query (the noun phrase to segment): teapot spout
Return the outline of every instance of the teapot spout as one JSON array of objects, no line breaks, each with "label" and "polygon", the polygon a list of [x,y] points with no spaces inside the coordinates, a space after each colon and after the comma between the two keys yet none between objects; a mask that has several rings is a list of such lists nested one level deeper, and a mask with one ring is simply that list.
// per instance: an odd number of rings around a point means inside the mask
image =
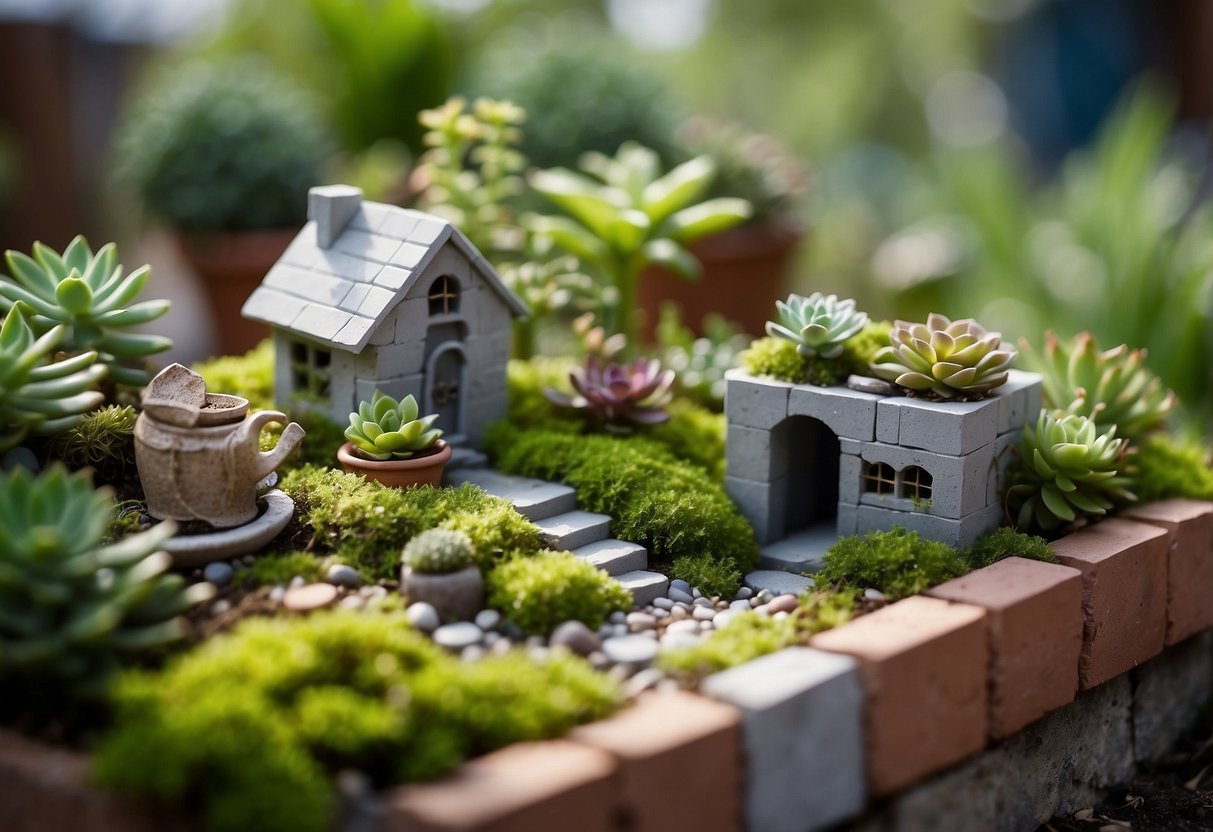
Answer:
[{"label": "teapot spout", "polygon": [[255,455],[253,469],[257,480],[263,479],[280,466],[285,459],[299,444],[305,434],[304,430],[299,424],[292,422],[287,425],[274,448],[270,451],[257,453],[258,437],[266,425],[272,422],[285,422],[287,417],[283,413],[276,411],[261,411],[251,415],[241,427],[238,444],[253,451]]}]

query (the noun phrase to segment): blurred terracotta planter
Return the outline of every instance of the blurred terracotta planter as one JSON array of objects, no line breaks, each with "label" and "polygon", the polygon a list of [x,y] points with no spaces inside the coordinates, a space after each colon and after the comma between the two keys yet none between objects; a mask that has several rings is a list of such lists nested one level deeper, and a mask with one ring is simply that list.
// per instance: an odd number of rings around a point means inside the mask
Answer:
[{"label": "blurred terracotta planter", "polygon": [[268,326],[242,318],[240,312],[244,303],[297,234],[296,228],[233,233],[217,232],[178,232],[175,236],[177,247],[199,280],[207,300],[215,330],[220,354],[241,354],[251,349],[270,334]]},{"label": "blurred terracotta planter", "polygon": [[440,487],[445,465],[452,455],[451,447],[443,440],[439,439],[434,448],[408,459],[382,461],[368,460],[355,455],[352,443],[347,442],[338,449],[337,456],[344,470],[349,473],[356,473],[389,487],[406,488],[423,485]]},{"label": "blurred terracotta planter", "polygon": [[775,300],[782,299],[784,279],[805,236],[801,229],[776,220],[766,220],[700,239],[689,246],[704,268],[699,280],[685,280],[663,268],[650,267],[642,274],[637,287],[637,304],[644,312],[643,336],[651,342],[654,338],[662,304],[672,300],[680,309],[683,323],[702,336],[702,320],[707,314],[715,312],[740,325],[746,333],[760,337],[773,312]]}]

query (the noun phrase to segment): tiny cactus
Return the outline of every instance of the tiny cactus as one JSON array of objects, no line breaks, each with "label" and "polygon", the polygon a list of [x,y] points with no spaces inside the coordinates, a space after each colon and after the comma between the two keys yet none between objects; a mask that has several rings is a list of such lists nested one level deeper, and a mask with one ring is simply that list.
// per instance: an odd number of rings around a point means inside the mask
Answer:
[{"label": "tiny cactus", "polygon": [[836,358],[842,354],[844,343],[863,329],[868,324],[868,315],[855,311],[855,301],[851,299],[839,301],[836,295],[826,295],[816,292],[807,297],[791,293],[786,301],[776,301],[777,321],[765,324],[768,335],[789,340],[796,344],[799,353],[807,357]]},{"label": "tiny cactus", "polygon": [[871,368],[874,375],[919,393],[932,393],[942,399],[961,397],[980,397],[1007,382],[1009,368],[1016,355],[1015,351],[1002,349],[1000,333],[987,331],[972,319],[952,321],[942,314],[930,314],[925,325],[897,321],[889,335],[890,345],[879,350],[873,358]]},{"label": "tiny cactus", "polygon": [[409,541],[403,549],[402,560],[405,566],[416,572],[424,574],[447,574],[459,571],[471,565],[473,561],[472,545],[467,535],[461,532],[438,528],[434,528],[420,533]]},{"label": "tiny cactus", "polygon": [[430,427],[438,417],[436,413],[418,419],[419,409],[414,396],[408,395],[399,401],[375,389],[372,400],[360,403],[358,411],[350,414],[350,426],[346,428],[345,435],[350,441],[357,455],[367,459],[379,461],[407,459],[433,446],[443,434],[442,430]]}]

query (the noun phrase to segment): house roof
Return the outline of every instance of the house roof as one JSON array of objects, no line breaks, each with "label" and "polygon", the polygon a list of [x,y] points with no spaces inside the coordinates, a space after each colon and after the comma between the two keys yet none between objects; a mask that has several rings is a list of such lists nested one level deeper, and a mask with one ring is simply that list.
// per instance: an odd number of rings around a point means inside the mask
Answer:
[{"label": "house roof", "polygon": [[473,244],[448,222],[436,216],[391,205],[362,201],[327,248],[319,244],[316,219],[309,220],[243,306],[242,315],[331,345],[358,354],[370,340],[378,323],[402,300],[444,245],[449,242],[464,254],[489,287],[499,295],[515,317],[526,317],[529,311],[523,301],[509,289]]}]

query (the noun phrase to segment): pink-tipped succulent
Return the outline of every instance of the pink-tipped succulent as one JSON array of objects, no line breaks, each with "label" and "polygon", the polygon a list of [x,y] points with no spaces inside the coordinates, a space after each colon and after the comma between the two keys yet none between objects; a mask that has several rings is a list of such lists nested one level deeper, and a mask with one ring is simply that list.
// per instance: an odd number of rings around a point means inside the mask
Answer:
[{"label": "pink-tipped succulent", "polygon": [[546,397],[556,405],[583,411],[590,420],[608,430],[625,430],[633,426],[659,424],[670,418],[664,409],[672,399],[671,386],[675,378],[673,370],[662,370],[658,360],[638,359],[627,363],[603,362],[592,356],[587,358],[585,366],[570,373],[570,380],[576,393],[571,397],[558,391],[550,389],[544,391]]}]

